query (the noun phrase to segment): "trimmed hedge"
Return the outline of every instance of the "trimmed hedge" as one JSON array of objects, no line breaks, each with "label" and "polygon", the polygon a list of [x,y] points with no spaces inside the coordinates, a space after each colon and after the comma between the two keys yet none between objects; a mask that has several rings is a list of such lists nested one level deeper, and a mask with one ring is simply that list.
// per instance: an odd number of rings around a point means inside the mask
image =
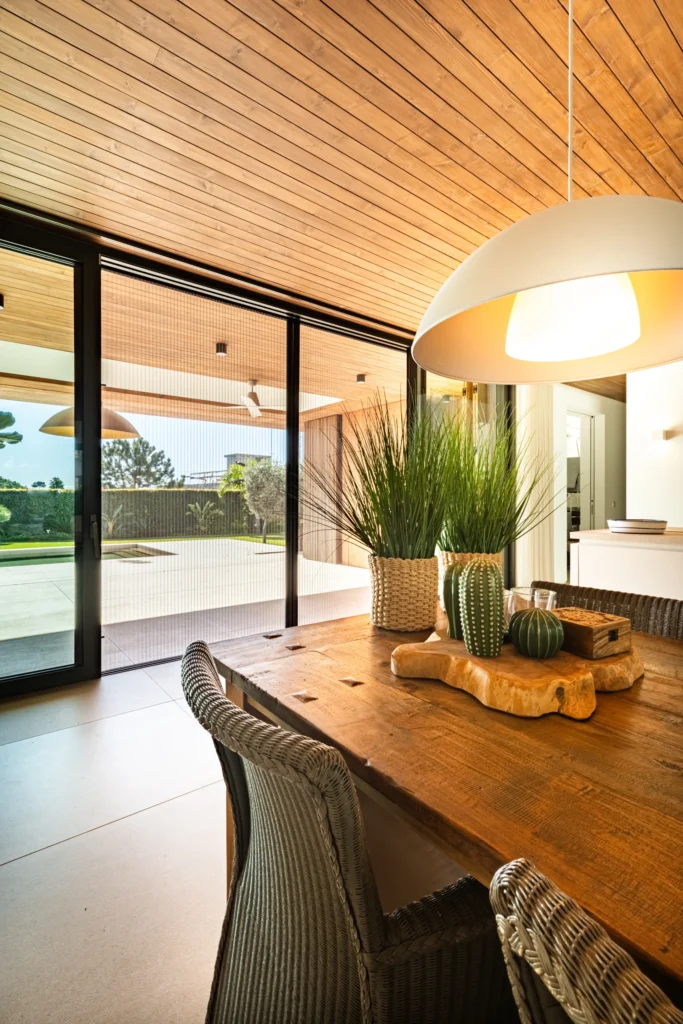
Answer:
[{"label": "trimmed hedge", "polygon": [[4,534],[9,539],[19,536],[40,538],[45,537],[63,539],[73,536],[74,499],[74,490],[56,490],[0,489],[0,503],[11,512],[11,520],[5,525]]},{"label": "trimmed hedge", "polygon": [[[223,536],[258,533],[258,529],[246,506],[243,495],[238,492],[231,492],[220,498],[216,490],[182,489],[107,489],[102,492],[103,539],[120,538],[124,539],[178,537],[199,535],[195,518],[187,513],[190,504],[198,504],[202,507],[209,501],[224,515],[215,517],[209,522],[208,535]],[[108,531],[107,524],[114,519],[114,531]]]},{"label": "trimmed hedge", "polygon": [[[102,539],[161,539],[167,537],[188,537],[200,535],[195,517],[187,514],[190,503],[204,507],[208,501],[224,514],[210,519],[207,534],[214,536],[247,535],[257,537],[261,534],[259,523],[249,511],[242,492],[230,492],[220,498],[215,489],[107,489],[102,492]],[[0,489],[0,501],[11,513],[11,519],[3,531],[6,538],[64,539],[73,535],[74,490],[30,490]],[[284,523],[268,523],[268,533],[283,532]]]}]

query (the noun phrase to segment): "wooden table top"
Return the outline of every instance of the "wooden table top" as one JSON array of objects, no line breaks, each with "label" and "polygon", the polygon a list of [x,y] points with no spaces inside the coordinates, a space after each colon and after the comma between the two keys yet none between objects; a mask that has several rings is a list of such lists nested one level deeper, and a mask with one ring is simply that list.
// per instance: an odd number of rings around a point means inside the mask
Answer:
[{"label": "wooden table top", "polygon": [[269,640],[261,635],[212,646],[220,673],[285,725],[338,747],[361,784],[380,794],[486,885],[500,864],[525,856],[604,925],[619,942],[681,980],[683,976],[683,915],[681,909],[681,878],[683,874],[683,642],[640,634],[633,636],[645,664],[645,676],[628,691],[598,694],[598,709],[588,721],[576,721],[553,714],[537,719],[519,718],[483,707],[472,697],[438,682],[396,678],[390,670],[390,654],[398,644],[426,639],[428,633],[400,634],[378,630],[363,616],[283,630]]}]

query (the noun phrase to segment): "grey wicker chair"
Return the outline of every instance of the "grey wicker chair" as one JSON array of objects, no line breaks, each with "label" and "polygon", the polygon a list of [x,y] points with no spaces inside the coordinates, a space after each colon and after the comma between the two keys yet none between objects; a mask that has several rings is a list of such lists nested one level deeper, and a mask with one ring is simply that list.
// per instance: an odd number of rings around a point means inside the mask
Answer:
[{"label": "grey wicker chair", "polygon": [[683,600],[655,597],[542,581],[534,581],[531,586],[556,591],[558,607],[578,607],[626,617],[630,619],[634,630],[646,633],[683,640]]},{"label": "grey wicker chair", "polygon": [[657,986],[641,972],[631,956],[609,938],[604,929],[525,860],[516,860],[499,869],[492,882],[490,894],[507,968],[522,1024],[683,1024],[683,1015]]},{"label": "grey wicker chair", "polygon": [[183,691],[195,716],[214,739],[232,804],[236,835],[226,914],[206,1019],[207,1024],[400,1024],[404,1022],[461,1022],[465,1024],[518,1022],[486,888],[469,877],[385,916],[382,911],[366,848],[362,822],[352,779],[345,761],[336,749],[264,722],[236,707],[224,694],[208,646],[196,642],[187,649],[182,664]]}]

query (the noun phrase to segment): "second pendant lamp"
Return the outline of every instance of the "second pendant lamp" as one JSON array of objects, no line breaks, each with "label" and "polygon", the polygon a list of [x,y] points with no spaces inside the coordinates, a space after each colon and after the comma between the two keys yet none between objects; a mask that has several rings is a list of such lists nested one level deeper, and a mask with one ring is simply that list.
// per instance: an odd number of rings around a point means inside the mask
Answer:
[{"label": "second pendant lamp", "polygon": [[683,202],[646,196],[612,195],[572,201],[573,168],[573,4],[569,1],[568,44],[568,201],[521,220],[493,237],[466,259],[443,285],[424,314],[413,344],[413,356],[419,365],[439,375],[483,382],[513,384],[568,381],[607,376],[683,359]]}]

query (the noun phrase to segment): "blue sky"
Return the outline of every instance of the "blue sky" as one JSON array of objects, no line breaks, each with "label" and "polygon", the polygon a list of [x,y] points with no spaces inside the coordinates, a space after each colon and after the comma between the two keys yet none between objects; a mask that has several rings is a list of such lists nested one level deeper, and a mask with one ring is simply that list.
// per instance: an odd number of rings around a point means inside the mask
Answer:
[{"label": "blue sky", "polygon": [[[162,448],[170,458],[178,475],[222,469],[225,465],[224,455],[232,453],[268,455],[283,463],[285,458],[285,430],[238,426],[199,421],[124,413],[141,435],[157,448]],[[15,480],[26,486],[41,480],[47,483],[55,475],[61,478],[67,487],[73,485],[73,441],[68,438],[50,436],[39,432],[40,425],[63,407],[2,400],[0,409],[11,412],[17,420],[13,429],[23,434],[23,442],[0,450],[0,475]]]}]

